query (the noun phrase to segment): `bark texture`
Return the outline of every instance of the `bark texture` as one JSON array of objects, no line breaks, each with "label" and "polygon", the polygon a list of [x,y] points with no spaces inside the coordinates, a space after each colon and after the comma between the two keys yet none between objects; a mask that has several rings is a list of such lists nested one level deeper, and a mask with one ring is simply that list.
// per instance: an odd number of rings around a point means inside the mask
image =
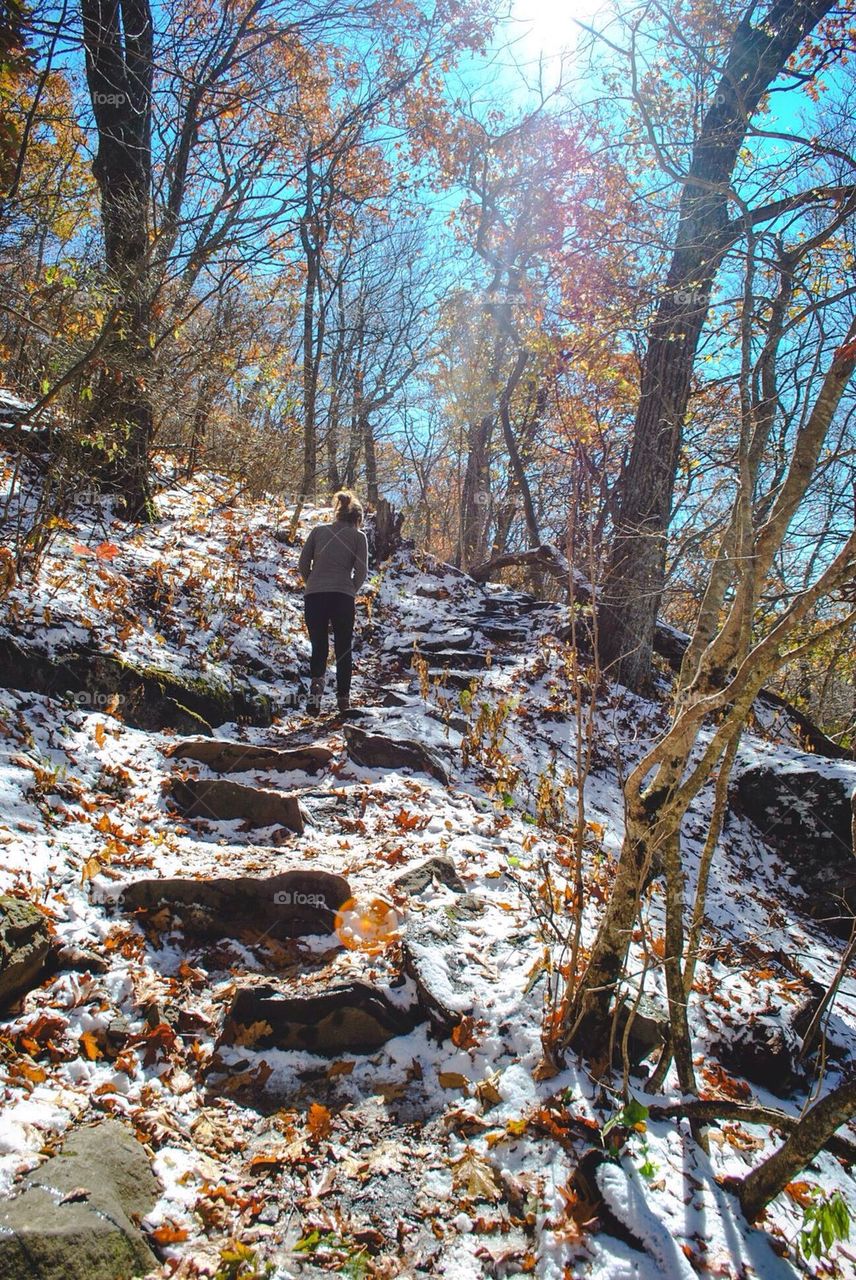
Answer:
[{"label": "bark texture", "polygon": [[738,1192],[743,1212],[749,1221],[754,1221],[761,1212],[830,1140],[838,1128],[845,1124],[856,1112],[856,1073],[822,1098],[806,1111],[781,1148],[748,1175],[739,1186]]},{"label": "bark texture", "polygon": [[100,471],[102,482],[122,496],[128,517],[144,520],[150,513],[148,457],[153,425],[151,389],[149,210],[152,172],[151,149],[153,54],[152,14],[148,0],[81,0],[87,81],[98,133],[98,147],[92,170],[100,193],[105,259],[110,285],[116,292],[118,303],[109,341],[104,348],[104,367],[93,406],[93,428],[103,433],[106,445]]}]

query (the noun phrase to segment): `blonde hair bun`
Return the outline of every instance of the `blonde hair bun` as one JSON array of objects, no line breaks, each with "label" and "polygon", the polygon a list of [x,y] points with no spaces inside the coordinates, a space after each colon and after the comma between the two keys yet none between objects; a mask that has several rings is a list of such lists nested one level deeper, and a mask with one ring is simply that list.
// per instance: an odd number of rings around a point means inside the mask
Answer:
[{"label": "blonde hair bun", "polygon": [[357,525],[362,524],[363,514],[363,506],[352,490],[342,489],[335,493],[333,500],[334,519]]}]

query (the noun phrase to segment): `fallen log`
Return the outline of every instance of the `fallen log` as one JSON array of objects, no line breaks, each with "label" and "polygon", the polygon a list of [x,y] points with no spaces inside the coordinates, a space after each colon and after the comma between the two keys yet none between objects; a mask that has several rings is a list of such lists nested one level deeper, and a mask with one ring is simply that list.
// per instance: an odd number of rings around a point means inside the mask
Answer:
[{"label": "fallen log", "polygon": [[[721,1120],[734,1120],[739,1122],[769,1126],[790,1136],[801,1120],[777,1109],[757,1104],[735,1102],[723,1099],[692,1099],[681,1102],[649,1105],[648,1114],[651,1119],[674,1119],[685,1118],[705,1124]],[[846,1138],[834,1134],[823,1144],[830,1153],[851,1165],[856,1163],[856,1143]]]}]

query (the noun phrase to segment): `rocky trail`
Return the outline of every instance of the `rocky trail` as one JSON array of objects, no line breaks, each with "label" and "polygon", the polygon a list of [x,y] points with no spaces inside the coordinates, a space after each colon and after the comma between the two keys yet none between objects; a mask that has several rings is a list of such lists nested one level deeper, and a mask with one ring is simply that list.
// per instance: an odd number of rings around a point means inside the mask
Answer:
[{"label": "rocky trail", "polygon": [[[576,709],[565,609],[406,551],[380,569],[356,636],[355,711],[348,717],[303,714],[308,662],[292,550],[271,534],[268,507],[209,518],[201,482],[143,544],[99,543],[100,556],[66,553],[30,598],[16,598],[0,643],[0,713],[7,732],[0,851],[3,880],[0,1179],[13,1198],[0,1211],[0,1279],[114,1280],[144,1259],[151,1275],[250,1280],[257,1275],[516,1277],[795,1276],[799,1205],[781,1198],[760,1230],[747,1227],[721,1179],[744,1172],[777,1144],[769,1126],[735,1120],[714,1128],[707,1157],[678,1122],[650,1118],[644,1134],[628,1132],[608,1207],[596,1184],[574,1182],[621,1103],[575,1058],[557,1075],[543,1069],[542,1029],[561,992],[575,878],[571,829],[579,800]],[[841,838],[856,775],[853,764],[810,757],[770,725],[765,739],[747,735],[713,880],[691,1011],[704,1096],[799,1112],[816,1069],[799,1060],[800,1033],[840,964],[841,942],[814,886],[824,880],[839,923],[850,854]],[[593,761],[585,786],[583,948],[591,939],[622,837],[621,774],[665,723],[665,705],[599,689]],[[662,900],[653,886],[631,951],[631,973],[645,972],[645,994],[628,1038],[631,1092],[654,1111],[644,1085],[663,1032]],[[847,973],[824,1023],[824,1069],[835,1079],[856,1050],[856,976]],[[825,1152],[808,1178],[853,1197],[844,1160]],[[705,836],[706,795],[686,824],[687,869],[692,880]],[[804,803],[786,806],[787,777],[800,777]],[[89,1133],[105,1157],[92,1165]]]}]

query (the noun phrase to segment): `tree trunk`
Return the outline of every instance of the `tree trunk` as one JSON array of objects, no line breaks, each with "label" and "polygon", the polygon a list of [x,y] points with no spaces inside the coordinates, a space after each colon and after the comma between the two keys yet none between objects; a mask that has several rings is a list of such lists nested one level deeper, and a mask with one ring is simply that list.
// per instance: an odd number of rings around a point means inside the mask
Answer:
[{"label": "tree trunk", "polygon": [[206,397],[200,397],[194,415],[191,431],[191,437],[185,474],[188,478],[194,475],[199,462],[199,456],[207,434],[207,429],[211,411],[211,405]]},{"label": "tree trunk", "polygon": [[484,559],[486,548],[486,535],[489,486],[488,452],[493,425],[493,413],[488,413],[469,427],[467,462],[461,499],[459,546],[457,561],[459,567],[466,569]]},{"label": "tree trunk", "polygon": [[696,349],[706,320],[714,277],[728,242],[728,192],[731,174],[748,126],[764,93],[808,33],[833,6],[836,0],[775,0],[764,19],[754,26],[746,16],[738,24],[716,93],[702,124],[682,194],[678,227],[668,276],[659,300],[642,369],[641,390],[629,462],[622,480],[622,495],[607,579],[601,593],[599,631],[602,663],[618,681],[640,691],[649,683],[654,629],[665,580],[666,539]]},{"label": "tree trunk", "polygon": [[851,1075],[847,1080],[824,1096],[805,1112],[782,1147],[742,1180],[737,1189],[744,1214],[749,1221],[754,1221],[763,1210],[827,1143],[834,1133],[856,1113],[856,1075]]},{"label": "tree trunk", "polygon": [[338,490],[341,486],[339,463],[340,438],[340,420],[345,358],[345,345],[346,315],[343,284],[340,279],[336,289],[338,336],[330,359],[331,375],[330,404],[326,439],[327,479],[331,492]]},{"label": "tree trunk", "polygon": [[120,302],[111,340],[104,348],[106,372],[100,381],[92,415],[93,426],[106,436],[105,459],[99,469],[99,479],[122,496],[128,517],[143,520],[151,515],[148,463],[153,424],[150,382],[152,360],[150,298],[149,205],[151,190],[151,140],[153,49],[152,17],[148,0],[81,0],[88,86],[98,133],[98,148],[92,169],[100,194],[106,265]]},{"label": "tree trunk", "polygon": [[401,544],[402,540],[401,532],[404,519],[403,513],[397,512],[388,500],[380,499],[377,503],[373,524],[373,560],[378,564],[388,559]]},{"label": "tree trunk", "polygon": [[514,478],[523,500],[525,518],[530,547],[537,547],[542,543],[536,514],[528,479],[516,438],[511,424],[510,409],[511,401],[529,358],[529,352],[522,348],[518,355],[499,402],[499,416]]},{"label": "tree trunk", "polygon": [[316,397],[317,387],[317,370],[315,358],[315,300],[320,274],[320,253],[318,241],[318,221],[315,213],[312,163],[307,158],[306,201],[300,232],[306,263],[306,275],[303,305],[303,332],[302,337],[304,425],[303,472],[301,491],[304,498],[315,498],[317,471]]},{"label": "tree trunk", "polygon": [[360,413],[360,430],[363,441],[366,481],[366,495],[368,502],[372,505],[378,505],[379,496],[376,449],[370,414],[367,406],[362,406]]}]

